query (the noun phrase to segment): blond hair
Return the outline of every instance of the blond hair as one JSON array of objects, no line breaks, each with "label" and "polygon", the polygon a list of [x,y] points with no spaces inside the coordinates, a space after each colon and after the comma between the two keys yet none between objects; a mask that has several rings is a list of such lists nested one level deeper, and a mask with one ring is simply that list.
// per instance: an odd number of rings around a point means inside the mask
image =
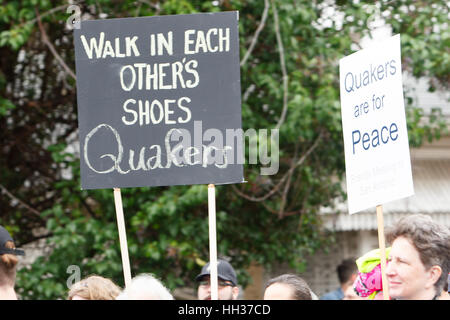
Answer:
[{"label": "blond hair", "polygon": [[168,288],[166,288],[162,282],[151,274],[143,273],[133,278],[130,285],[126,287],[120,295],[115,300],[174,300],[174,299]]},{"label": "blond hair", "polygon": [[74,284],[70,289],[68,295],[68,300],[72,300],[74,296],[78,296],[85,299],[90,300],[114,300],[121,293],[121,288],[109,279],[96,275],[92,275]]}]

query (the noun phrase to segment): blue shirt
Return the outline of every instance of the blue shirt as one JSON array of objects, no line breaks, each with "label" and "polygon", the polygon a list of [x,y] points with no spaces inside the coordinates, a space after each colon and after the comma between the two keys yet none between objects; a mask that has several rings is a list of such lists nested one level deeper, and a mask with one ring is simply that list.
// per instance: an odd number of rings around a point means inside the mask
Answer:
[{"label": "blue shirt", "polygon": [[334,291],[329,292],[320,297],[320,300],[341,300],[344,298],[344,294],[341,288],[339,288]]}]

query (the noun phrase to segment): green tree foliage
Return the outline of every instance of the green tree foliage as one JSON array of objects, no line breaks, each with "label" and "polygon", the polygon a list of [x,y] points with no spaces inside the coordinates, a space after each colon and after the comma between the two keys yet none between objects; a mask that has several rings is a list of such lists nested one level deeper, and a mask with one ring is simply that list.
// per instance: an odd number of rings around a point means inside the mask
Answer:
[{"label": "green tree foliage", "polygon": [[[87,0],[76,2],[84,19],[96,19],[239,10],[243,129],[280,128],[280,170],[275,176],[261,176],[258,165],[245,165],[246,184],[217,186],[217,225],[219,254],[228,257],[238,270],[241,283],[245,285],[249,279],[244,270],[253,261],[268,267],[283,261],[300,272],[305,265],[305,256],[327,246],[333,240],[321,227],[319,209],[346,199],[341,184],[344,173],[344,162],[340,115],[338,65],[339,59],[357,50],[360,38],[368,34],[377,18],[382,17],[394,34],[401,33],[403,68],[415,76],[429,78],[430,90],[448,90],[450,67],[448,8],[443,1],[335,1],[255,0],[188,1],[184,0],[140,0],[130,1]],[[98,274],[108,277],[123,285],[119,245],[112,190],[80,190],[79,155],[73,148],[77,143],[76,87],[72,31],[65,26],[71,14],[66,1],[32,0],[7,0],[0,7],[0,188],[0,224],[7,226],[20,246],[44,237],[50,252],[48,256],[38,258],[33,265],[19,272],[17,287],[22,298],[46,299],[65,298],[68,265],[79,265],[83,276]],[[208,256],[207,185],[122,189],[122,193],[132,273],[153,272],[172,288],[192,284],[192,280]],[[411,145],[418,146],[425,139],[439,138],[445,127],[438,111],[426,116],[409,96],[407,100],[408,127]]]}]

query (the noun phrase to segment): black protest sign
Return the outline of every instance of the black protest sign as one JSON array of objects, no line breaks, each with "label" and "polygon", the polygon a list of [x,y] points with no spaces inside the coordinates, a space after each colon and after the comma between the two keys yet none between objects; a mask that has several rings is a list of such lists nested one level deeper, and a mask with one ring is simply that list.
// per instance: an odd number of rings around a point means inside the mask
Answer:
[{"label": "black protest sign", "polygon": [[242,148],[238,21],[238,12],[200,13],[199,14],[82,21],[81,28],[74,32],[76,62],[78,110],[81,166],[81,184],[83,189],[200,184],[219,184],[243,182]]}]

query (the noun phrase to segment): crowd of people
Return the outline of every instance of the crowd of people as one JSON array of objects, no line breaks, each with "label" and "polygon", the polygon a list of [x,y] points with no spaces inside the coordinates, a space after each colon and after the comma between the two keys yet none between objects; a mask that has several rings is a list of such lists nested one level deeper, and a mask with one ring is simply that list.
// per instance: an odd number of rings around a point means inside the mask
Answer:
[{"label": "crowd of people", "polygon": [[[390,246],[385,251],[387,260],[386,273],[389,298],[393,300],[449,300],[450,262],[450,229],[435,222],[427,215],[417,214],[404,217],[391,227],[387,229],[386,238]],[[380,264],[382,252],[376,248],[358,258],[345,259],[336,269],[340,287],[318,298],[304,279],[294,274],[282,274],[266,282],[262,299],[267,300],[370,300],[383,299],[383,288]],[[67,300],[174,300],[173,295],[160,279],[151,274],[140,274],[132,279],[131,283],[123,290],[109,279],[96,275],[90,276],[72,285],[68,290]],[[19,256],[24,255],[24,251],[16,248],[13,239],[5,228],[0,225],[0,300],[17,300],[15,286],[16,270]],[[240,292],[236,272],[230,263],[221,258],[217,262],[218,300],[238,300]],[[210,263],[206,263],[196,277],[198,300],[211,300]]]}]

